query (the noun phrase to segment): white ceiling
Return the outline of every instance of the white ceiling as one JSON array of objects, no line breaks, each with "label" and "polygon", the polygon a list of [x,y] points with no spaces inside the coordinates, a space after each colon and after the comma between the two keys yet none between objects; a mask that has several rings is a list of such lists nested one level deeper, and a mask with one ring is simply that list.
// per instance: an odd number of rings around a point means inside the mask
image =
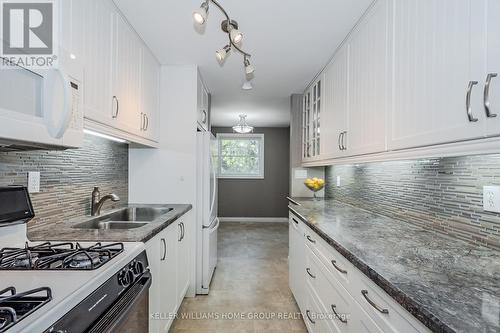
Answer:
[{"label": "white ceiling", "polygon": [[373,0],[219,0],[232,19],[237,21],[244,36],[242,49],[252,54],[251,62],[256,68],[253,91],[240,90],[244,79],[243,59],[240,54],[232,53],[221,68],[215,58],[215,51],[227,44],[227,35],[220,30],[220,22],[225,18],[212,3],[205,30],[202,34],[195,29],[192,18],[192,11],[200,6],[202,0],[115,0],[116,4],[152,50],[162,64],[197,64],[212,95],[212,123],[217,126],[229,126],[237,123],[239,113],[247,114],[249,124],[257,126],[289,126],[289,98],[292,93],[301,93],[314,77],[322,68],[368,6]]}]

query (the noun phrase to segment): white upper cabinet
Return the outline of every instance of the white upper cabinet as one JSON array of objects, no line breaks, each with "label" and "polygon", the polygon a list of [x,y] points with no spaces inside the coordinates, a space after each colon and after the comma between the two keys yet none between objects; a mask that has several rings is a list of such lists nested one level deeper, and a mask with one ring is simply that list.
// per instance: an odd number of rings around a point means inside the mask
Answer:
[{"label": "white upper cabinet", "polygon": [[322,120],[321,135],[322,139],[321,144],[321,149],[322,155],[326,158],[335,158],[345,156],[347,148],[346,137],[348,126],[348,77],[349,55],[348,46],[344,45],[337,53],[332,61],[325,70],[324,85],[324,98]]},{"label": "white upper cabinet", "polygon": [[[399,149],[430,145],[479,138],[484,135],[485,115],[482,104],[482,75],[480,69],[482,60],[478,57],[483,51],[480,45],[474,44],[481,39],[481,35],[475,34],[477,27],[472,24],[475,6],[482,1],[472,0],[447,0],[433,1],[411,0],[393,0],[395,8],[394,55],[394,106],[390,120],[389,149]],[[498,15],[491,20],[498,32]],[[493,42],[498,45],[498,33]],[[494,4],[498,7],[498,1],[489,1]]]},{"label": "white upper cabinet", "polygon": [[118,128],[133,134],[140,134],[142,122],[140,111],[141,96],[142,60],[143,52],[141,40],[139,38],[122,16],[117,13],[115,16],[113,42],[112,91],[112,99],[110,103],[112,107],[112,116],[118,124]]},{"label": "white upper cabinet", "polygon": [[85,118],[102,123],[110,123],[112,119],[111,108],[111,81],[113,26],[115,14],[115,9],[109,1],[97,0],[66,0],[62,2],[63,8],[63,21],[67,21],[62,32],[63,43],[73,57],[83,65],[83,107]]},{"label": "white upper cabinet", "polygon": [[486,51],[487,49],[485,72],[482,79],[484,83],[483,100],[483,108],[486,118],[485,122],[486,126],[486,135],[491,136],[500,135],[500,1],[496,0],[484,0],[488,10],[482,12],[486,12],[486,19],[479,15],[477,16],[478,20],[473,24],[480,24],[485,21],[486,29]]},{"label": "white upper cabinet", "polygon": [[313,160],[318,160],[321,156],[321,127],[323,95],[323,88],[322,84],[323,78],[323,73],[317,79],[304,94],[303,101],[303,120],[302,124],[303,128],[303,150],[302,152],[304,161]]},{"label": "white upper cabinet", "polygon": [[197,96],[198,100],[197,111],[197,120],[198,126],[202,129],[206,131],[210,131],[210,105],[209,94],[202,80],[200,75],[198,75],[198,91]]},{"label": "white upper cabinet", "polygon": [[390,0],[378,0],[354,30],[348,40],[349,50],[349,129],[344,139],[347,152],[349,156],[386,151],[386,113],[390,109],[391,75],[391,30]]},{"label": "white upper cabinet", "polygon": [[143,54],[142,75],[143,75],[141,88],[142,92],[141,117],[141,136],[154,141],[158,141],[159,129],[159,111],[160,65],[150,51],[145,48]]},{"label": "white upper cabinet", "polygon": [[158,141],[159,109],[160,64],[115,6],[111,0],[64,0],[62,4],[63,19],[62,42],[67,51],[83,66],[83,107],[86,127],[124,138],[131,142],[153,145],[152,141]]}]

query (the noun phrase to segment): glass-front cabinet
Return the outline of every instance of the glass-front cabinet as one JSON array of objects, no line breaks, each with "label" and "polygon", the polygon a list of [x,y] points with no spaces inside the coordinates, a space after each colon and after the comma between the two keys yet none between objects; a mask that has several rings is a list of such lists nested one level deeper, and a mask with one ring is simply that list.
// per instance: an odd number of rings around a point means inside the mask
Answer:
[{"label": "glass-front cabinet", "polygon": [[321,146],[320,138],[321,128],[321,111],[322,105],[321,101],[322,93],[322,80],[321,77],[316,81],[304,92],[303,99],[302,135],[302,157],[303,161],[313,160],[321,154],[320,146]]}]

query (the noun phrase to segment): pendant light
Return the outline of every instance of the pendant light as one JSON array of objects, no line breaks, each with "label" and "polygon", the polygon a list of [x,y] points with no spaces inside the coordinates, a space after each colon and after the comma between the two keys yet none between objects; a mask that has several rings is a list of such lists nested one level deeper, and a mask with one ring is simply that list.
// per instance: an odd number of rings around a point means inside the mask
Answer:
[{"label": "pendant light", "polygon": [[231,20],[224,8],[219,4],[217,0],[205,0],[197,10],[193,11],[193,16],[194,22],[198,25],[203,26],[206,22],[208,18],[209,5],[212,3],[223,13],[226,19],[221,22],[221,28],[228,36],[229,44],[222,48],[216,52],[216,60],[222,65],[232,48],[244,56],[244,63],[245,75],[249,76],[253,75],[255,68],[250,63],[249,59],[252,55],[240,49],[240,45],[243,39],[243,33],[238,28],[238,24],[235,20]]},{"label": "pendant light", "polygon": [[253,132],[254,128],[254,127],[248,125],[246,121],[246,115],[242,114],[243,115],[239,115],[240,119],[239,123],[236,125],[232,127],[233,131],[240,134],[247,134]]}]

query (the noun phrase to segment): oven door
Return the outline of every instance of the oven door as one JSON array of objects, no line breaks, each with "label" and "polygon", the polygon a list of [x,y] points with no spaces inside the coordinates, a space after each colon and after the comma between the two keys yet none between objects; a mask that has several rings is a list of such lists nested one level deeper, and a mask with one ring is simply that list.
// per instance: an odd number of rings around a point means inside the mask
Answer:
[{"label": "oven door", "polygon": [[86,332],[91,333],[125,333],[148,332],[149,322],[149,299],[148,295],[152,280],[151,272],[147,270],[126,292],[122,294],[118,300],[102,315],[100,319],[89,328]]}]

